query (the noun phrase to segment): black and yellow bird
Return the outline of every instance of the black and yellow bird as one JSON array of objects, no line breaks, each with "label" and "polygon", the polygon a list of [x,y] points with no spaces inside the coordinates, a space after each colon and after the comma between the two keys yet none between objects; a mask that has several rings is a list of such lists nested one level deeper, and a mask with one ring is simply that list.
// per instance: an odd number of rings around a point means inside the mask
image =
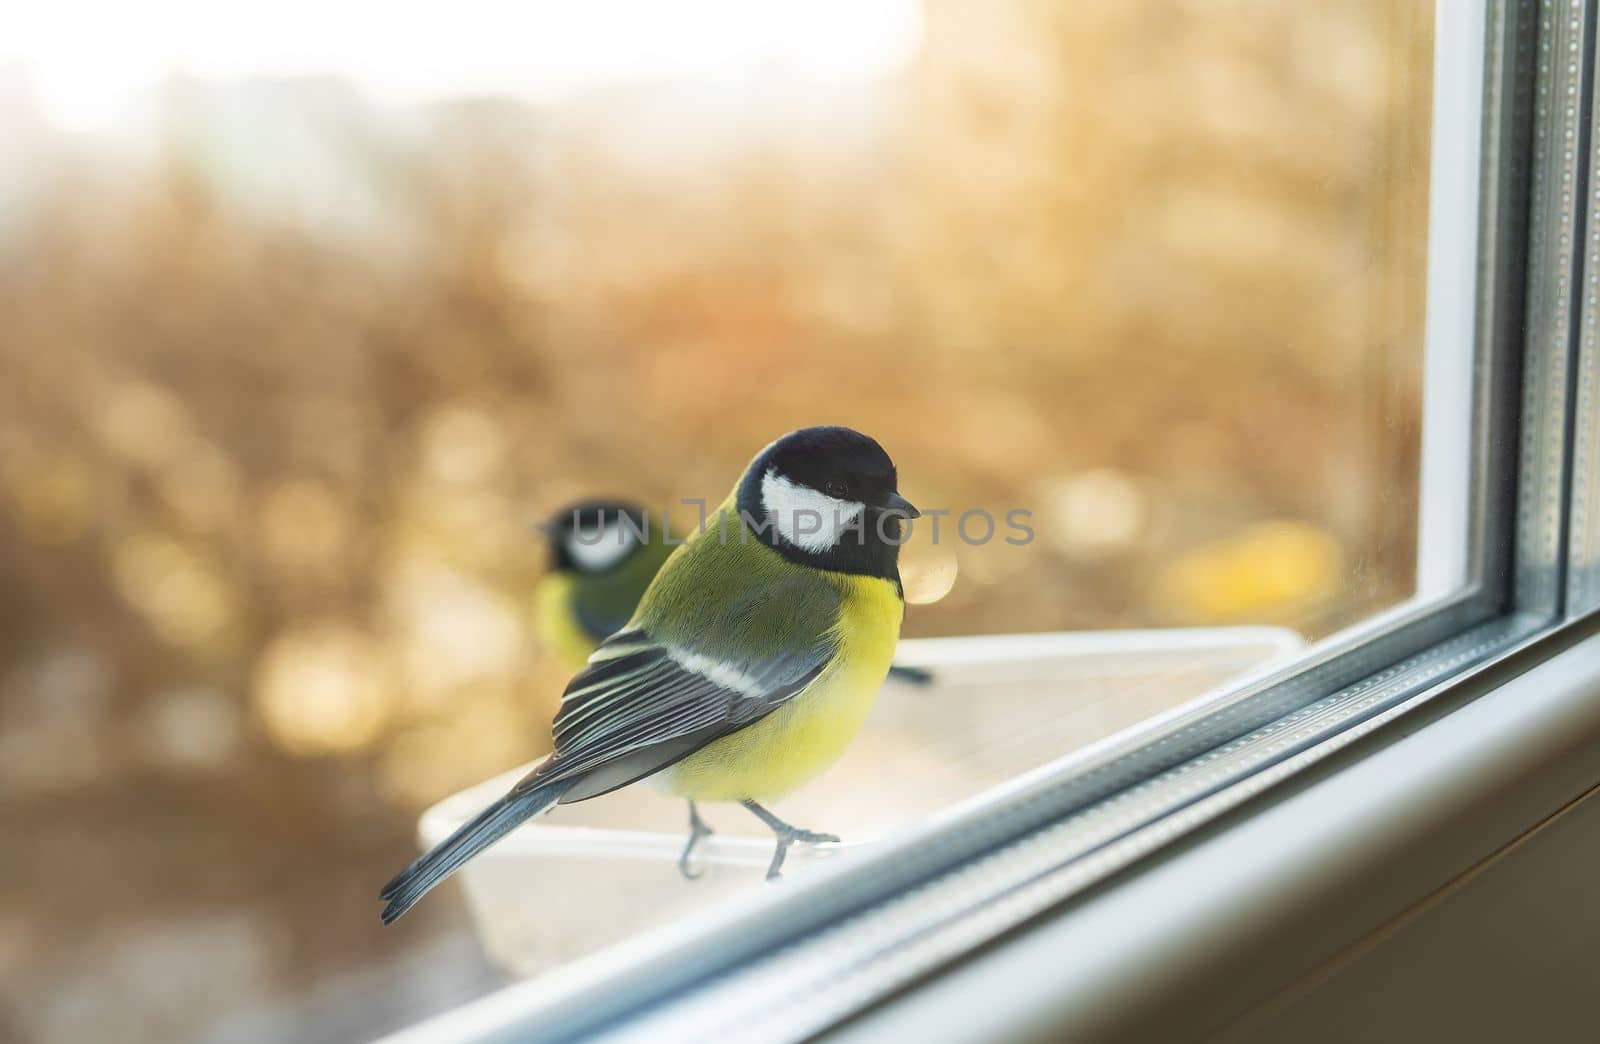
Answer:
[{"label": "black and yellow bird", "polygon": [[919,514],[899,493],[896,467],[876,441],[846,427],[816,427],[793,432],[761,450],[709,523],[672,552],[625,625],[603,642],[568,686],[553,725],[554,752],[505,794],[391,880],[380,892],[385,924],[401,916],[429,890],[525,820],[555,805],[593,798],[653,775],[690,803],[690,833],[680,868],[705,832],[695,801],[739,802],[772,829],[777,843],[767,876],[777,876],[790,845],[839,839],[786,824],[760,803],[790,792],[840,756],[859,731],[890,666],[905,609],[898,565],[902,521]]}]

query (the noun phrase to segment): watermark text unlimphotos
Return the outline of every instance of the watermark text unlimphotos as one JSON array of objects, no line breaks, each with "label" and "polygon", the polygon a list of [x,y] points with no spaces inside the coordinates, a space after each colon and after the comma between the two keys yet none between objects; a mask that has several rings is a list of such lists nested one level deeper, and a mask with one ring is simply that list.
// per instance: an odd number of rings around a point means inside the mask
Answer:
[{"label": "watermark text unlimphotos", "polygon": [[[898,546],[909,541],[920,525],[929,529],[930,543],[937,545],[953,539],[970,546],[984,546],[998,539],[1011,546],[1026,546],[1034,540],[1030,509],[1013,508],[1000,515],[980,507],[957,512],[948,508],[924,509],[915,520],[900,512],[852,505],[826,510],[807,508],[764,512],[759,517],[747,511],[719,511],[713,520],[707,499],[685,498],[677,504],[698,510],[694,532],[715,534],[723,543],[734,539],[742,543],[776,534],[799,544],[821,537],[827,545],[866,542],[869,533],[879,541]],[[637,516],[623,511],[582,525],[574,513],[573,540],[593,547],[608,539],[648,541],[656,524],[665,544],[680,545],[688,542],[680,527],[674,527],[672,510],[663,508],[657,521],[648,511]]]}]

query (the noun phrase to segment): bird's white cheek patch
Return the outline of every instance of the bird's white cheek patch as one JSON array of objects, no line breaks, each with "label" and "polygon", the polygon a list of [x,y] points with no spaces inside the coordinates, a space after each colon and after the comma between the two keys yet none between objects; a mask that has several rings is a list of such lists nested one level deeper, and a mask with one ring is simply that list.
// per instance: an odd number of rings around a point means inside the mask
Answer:
[{"label": "bird's white cheek patch", "polygon": [[762,499],[768,518],[781,538],[794,546],[813,553],[824,552],[836,546],[843,534],[854,527],[864,508],[862,503],[837,500],[815,490],[791,482],[774,471],[769,471],[762,478]]},{"label": "bird's white cheek patch", "polygon": [[599,526],[579,528],[573,531],[566,540],[567,553],[581,569],[589,571],[600,571],[611,567],[628,555],[635,545],[636,537],[629,527],[620,520],[613,520]]}]

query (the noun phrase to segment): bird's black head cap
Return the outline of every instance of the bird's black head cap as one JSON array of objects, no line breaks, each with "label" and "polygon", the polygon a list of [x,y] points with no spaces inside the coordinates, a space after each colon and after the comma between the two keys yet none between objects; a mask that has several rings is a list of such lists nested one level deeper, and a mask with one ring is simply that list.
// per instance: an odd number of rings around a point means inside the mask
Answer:
[{"label": "bird's black head cap", "polygon": [[738,507],[746,527],[767,545],[791,560],[822,569],[887,578],[898,582],[898,550],[902,540],[902,520],[917,517],[918,511],[898,493],[896,466],[877,441],[855,430],[837,425],[799,429],[770,444],[750,465],[738,490]]}]

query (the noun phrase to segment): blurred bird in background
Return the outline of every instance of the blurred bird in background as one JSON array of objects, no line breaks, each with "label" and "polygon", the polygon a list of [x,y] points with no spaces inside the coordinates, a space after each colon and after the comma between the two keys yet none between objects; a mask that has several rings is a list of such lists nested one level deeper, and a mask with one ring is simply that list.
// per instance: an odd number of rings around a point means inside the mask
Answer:
[{"label": "blurred bird in background", "polygon": [[686,876],[694,846],[707,832],[695,801],[737,801],[773,830],[776,842],[767,877],[776,877],[792,844],[838,841],[837,836],[792,827],[759,803],[795,789],[837,758],[855,737],[888,672],[905,610],[898,565],[902,521],[920,514],[898,491],[895,465],[876,441],[846,427],[817,427],[791,432],[759,453],[714,517],[669,557],[626,625],[602,642],[567,688],[553,726],[553,753],[499,799],[401,872],[381,890],[382,920],[389,924],[475,855],[550,806],[593,798],[659,773],[668,790],[689,800],[690,835],[678,865]]},{"label": "blurred bird in background", "polygon": [[[547,650],[568,669],[579,671],[599,644],[626,624],[651,581],[682,539],[667,528],[665,514],[658,520],[643,506],[631,500],[596,498],[570,503],[537,526],[550,543],[550,567],[536,591],[537,631]],[[898,664],[890,667],[889,677],[913,685],[926,685],[933,679],[931,671]]]},{"label": "blurred bird in background", "polygon": [[673,537],[664,525],[654,526],[649,511],[632,501],[596,499],[572,503],[538,526],[550,543],[550,568],[536,591],[538,633],[549,652],[571,670],[580,670],[598,645],[628,622],[649,584],[674,549]]}]

